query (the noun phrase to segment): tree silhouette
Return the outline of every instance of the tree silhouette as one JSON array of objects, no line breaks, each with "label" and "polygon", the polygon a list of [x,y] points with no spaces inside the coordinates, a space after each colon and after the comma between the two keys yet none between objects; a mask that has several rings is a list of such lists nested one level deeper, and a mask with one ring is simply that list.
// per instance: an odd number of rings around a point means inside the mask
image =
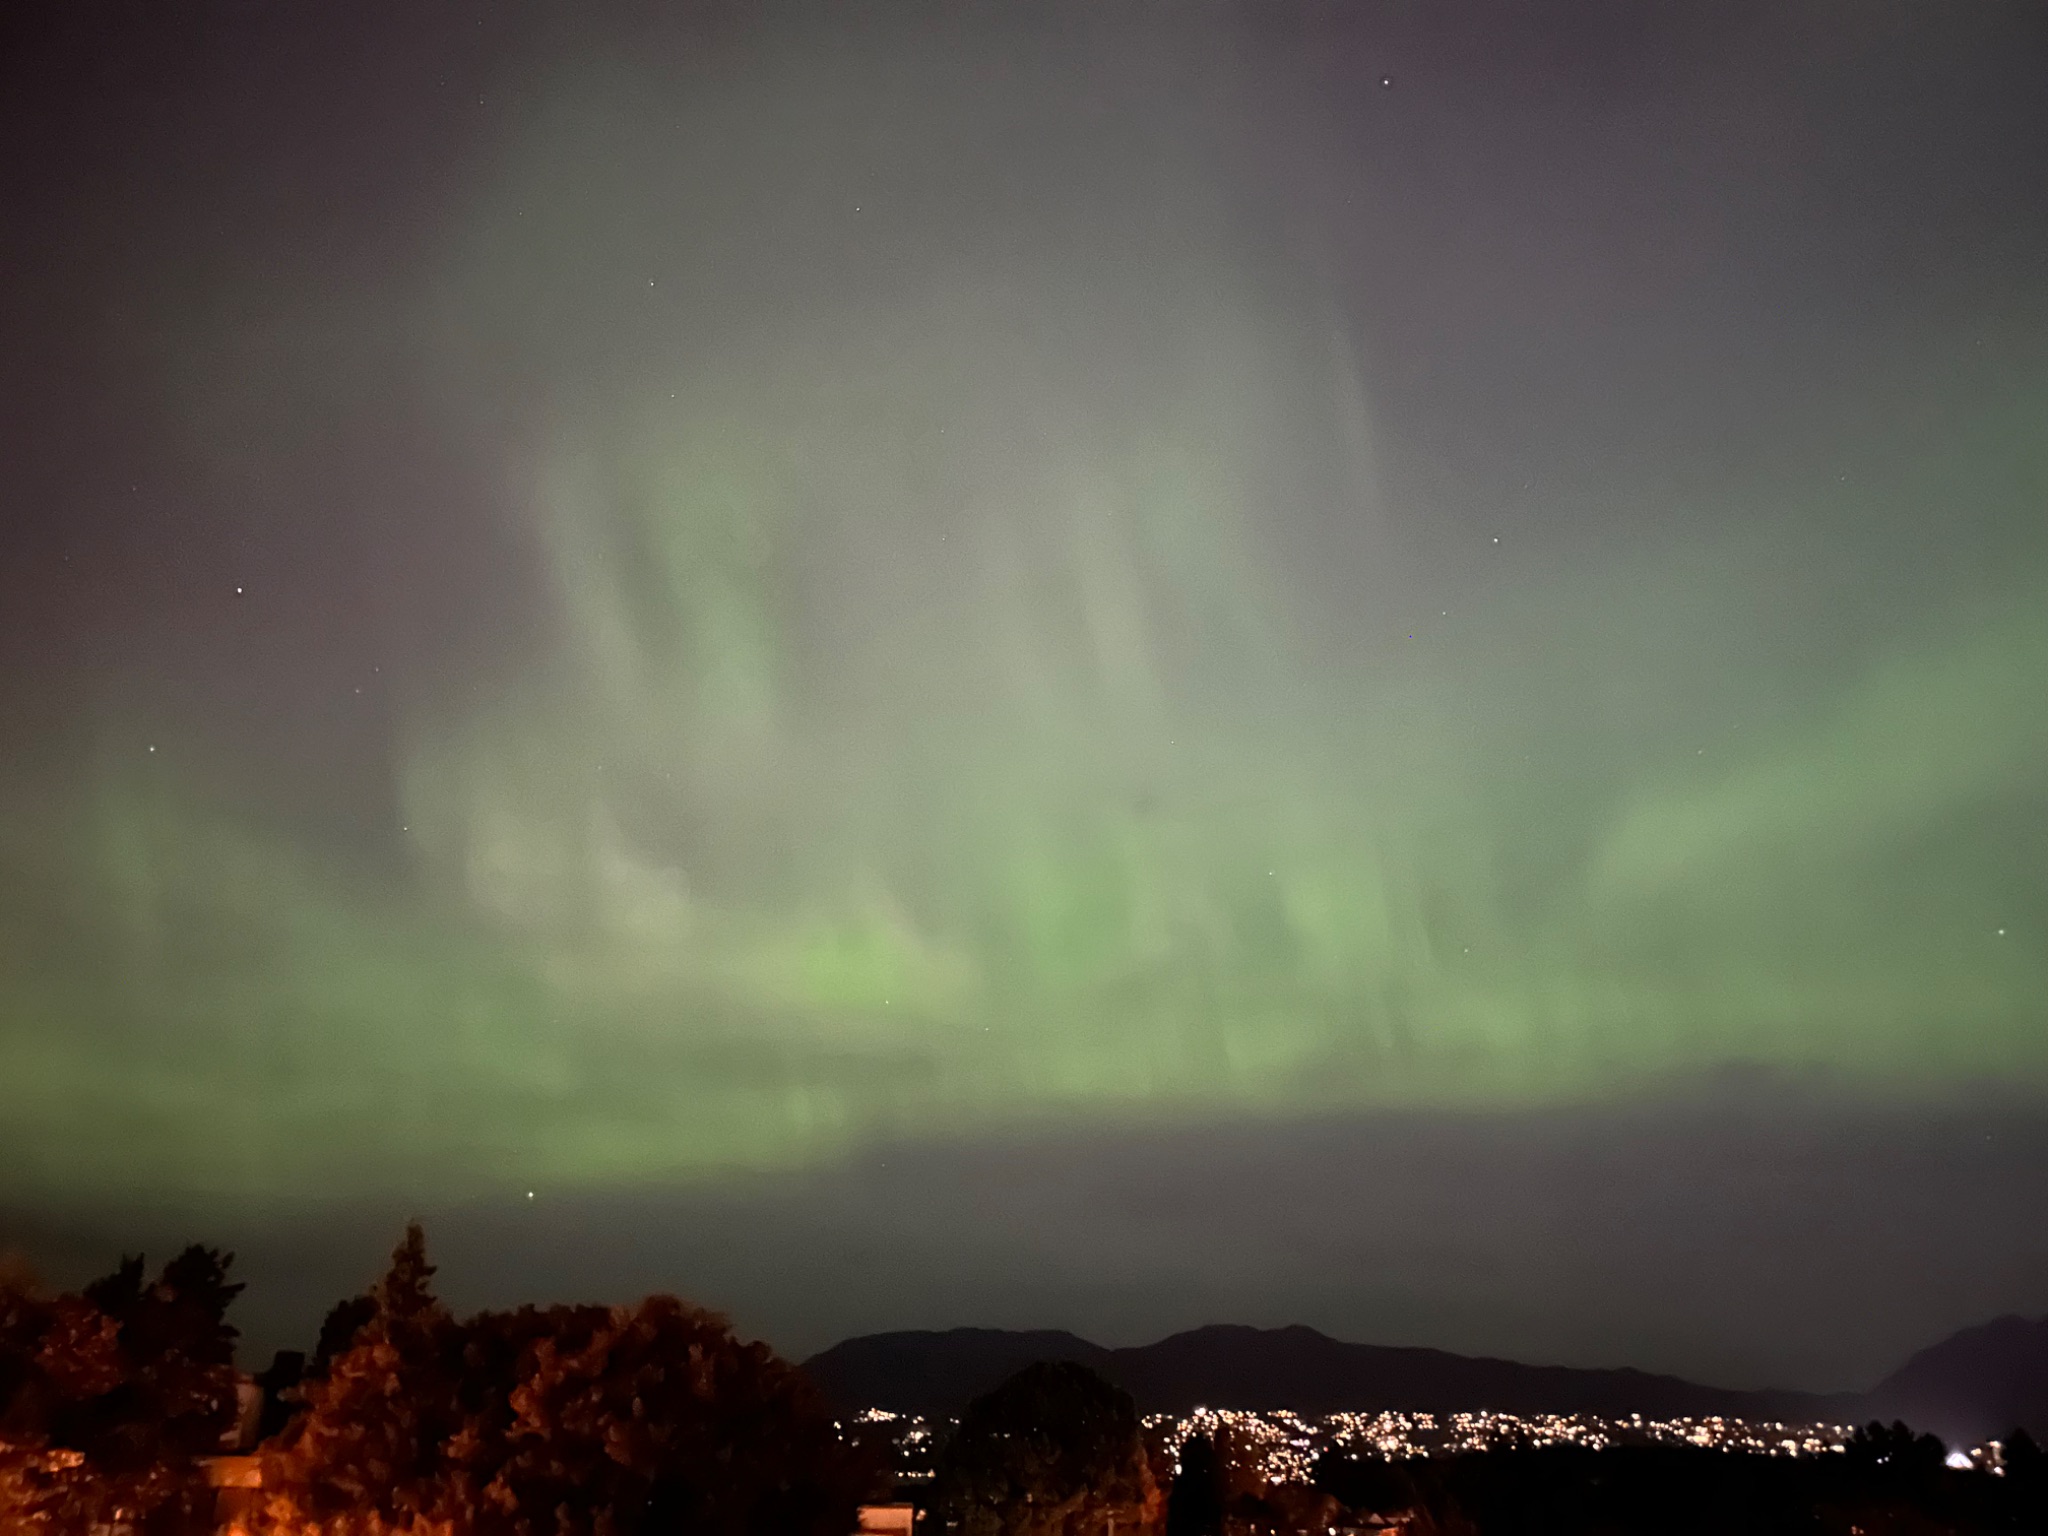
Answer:
[{"label": "tree silhouette", "polygon": [[216,1450],[237,1409],[233,1330],[224,1317],[240,1287],[227,1279],[230,1256],[195,1245],[174,1256],[154,1282],[145,1283],[142,1259],[132,1258],[79,1294],[46,1297],[18,1283],[0,1291],[0,1509],[22,1530],[72,1534],[116,1526],[149,1536],[209,1524],[213,1502],[202,1459]]},{"label": "tree silhouette", "polygon": [[1179,1449],[1179,1466],[1168,1496],[1166,1526],[1167,1536],[1221,1536],[1225,1498],[1223,1472],[1213,1441],[1205,1434],[1190,1435]]},{"label": "tree silhouette", "polygon": [[1942,1440],[1930,1434],[1917,1434],[1904,1422],[1896,1421],[1889,1425],[1874,1421],[1858,1429],[1843,1449],[1849,1465],[1866,1474],[1876,1474],[1894,1483],[1926,1482],[1939,1477],[1944,1468],[1947,1452]]},{"label": "tree silhouette", "polygon": [[1031,1365],[968,1407],[941,1459],[937,1482],[940,1507],[965,1536],[1104,1536],[1113,1531],[1135,1532],[1156,1522],[1163,1502],[1151,1474],[1131,1398],[1084,1366],[1068,1361]]},{"label": "tree silhouette", "polygon": [[479,1410],[457,1454],[462,1482],[477,1489],[481,1529],[497,1536],[545,1536],[640,1530],[838,1536],[850,1527],[855,1504],[875,1487],[878,1464],[845,1446],[808,1380],[762,1345],[738,1342],[723,1319],[671,1297],[653,1297],[633,1307],[559,1307],[485,1316],[473,1324],[465,1364]]},{"label": "tree silhouette", "polygon": [[304,1410],[266,1453],[264,1522],[272,1531],[340,1536],[630,1536],[684,1531],[712,1536],[841,1536],[875,1481],[873,1465],[841,1444],[829,1415],[805,1378],[762,1345],[739,1343],[723,1319],[667,1296],[628,1307],[532,1307],[455,1322],[434,1295],[423,1240],[415,1225],[371,1294],[376,1311],[329,1362],[326,1375],[301,1386]]},{"label": "tree silhouette", "polygon": [[2017,1427],[2001,1440],[2002,1460],[2008,1475],[2024,1479],[2048,1475],[2048,1457],[2024,1427]]},{"label": "tree silhouette", "polygon": [[442,1475],[442,1449],[463,1426],[457,1387],[462,1344],[461,1329],[433,1295],[421,1228],[413,1222],[392,1257],[390,1267],[371,1293],[375,1310],[353,1333],[352,1342],[329,1359],[324,1375],[306,1380],[297,1390],[305,1408],[264,1451],[263,1520],[278,1528],[346,1533],[454,1528],[458,1504]]},{"label": "tree silhouette", "polygon": [[2010,1432],[2001,1442],[2001,1457],[2014,1513],[2023,1524],[2036,1531],[2048,1531],[2048,1456],[2024,1427],[2019,1427]]},{"label": "tree silhouette", "polygon": [[269,1367],[256,1375],[255,1382],[261,1394],[261,1405],[257,1430],[257,1441],[269,1440],[284,1430],[299,1406],[299,1389],[307,1374],[307,1360],[302,1351],[278,1350]]},{"label": "tree silhouette", "polygon": [[1351,1455],[1329,1450],[1319,1457],[1311,1474],[1314,1485],[1360,1515],[1394,1516],[1412,1508],[1418,1503],[1417,1489],[1403,1469],[1380,1457]]},{"label": "tree silhouette", "polygon": [[394,1324],[402,1326],[413,1320],[445,1315],[432,1289],[431,1282],[436,1269],[427,1259],[423,1229],[419,1221],[409,1223],[385,1273],[371,1293],[376,1309],[376,1320],[388,1328]]},{"label": "tree silhouette", "polygon": [[378,1312],[376,1297],[366,1293],[337,1302],[323,1319],[313,1354],[305,1369],[308,1376],[324,1375],[332,1359],[352,1346],[359,1332]]}]

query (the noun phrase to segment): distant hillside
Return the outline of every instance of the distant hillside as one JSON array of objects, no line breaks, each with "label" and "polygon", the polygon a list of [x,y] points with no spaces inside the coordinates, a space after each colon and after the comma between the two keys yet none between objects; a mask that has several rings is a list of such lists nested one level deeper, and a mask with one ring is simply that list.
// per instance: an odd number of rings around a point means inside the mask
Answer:
[{"label": "distant hillside", "polygon": [[803,1369],[842,1413],[872,1407],[925,1415],[950,1414],[1029,1364],[1044,1361],[1075,1361],[1109,1374],[1111,1351],[1063,1331],[1016,1331],[964,1328],[947,1331],[905,1331],[855,1337],[804,1361]]},{"label": "distant hillside", "polygon": [[873,1335],[847,1341],[806,1361],[806,1369],[836,1403],[847,1409],[869,1406],[930,1415],[949,1414],[1017,1369],[1037,1359],[1068,1359],[1090,1365],[1129,1390],[1143,1411],[1181,1411],[1193,1407],[1289,1408],[1305,1413],[1393,1408],[1438,1412],[1483,1409],[1522,1413],[1579,1411],[1617,1417],[1636,1412],[1658,1417],[1713,1414],[1793,1421],[1847,1421],[1861,1405],[1856,1396],[1728,1391],[1637,1371],[1537,1367],[1434,1350],[1346,1344],[1303,1326],[1271,1330],[1215,1325],[1175,1335],[1148,1346],[1110,1350],[1063,1332],[1021,1333],[974,1329]]},{"label": "distant hillside", "polygon": [[2037,1439],[2048,1440],[2048,1318],[2032,1320],[2009,1316],[1959,1332],[1914,1356],[1868,1395],[1870,1416],[1903,1419],[1954,1444],[1976,1444],[2022,1425]]}]

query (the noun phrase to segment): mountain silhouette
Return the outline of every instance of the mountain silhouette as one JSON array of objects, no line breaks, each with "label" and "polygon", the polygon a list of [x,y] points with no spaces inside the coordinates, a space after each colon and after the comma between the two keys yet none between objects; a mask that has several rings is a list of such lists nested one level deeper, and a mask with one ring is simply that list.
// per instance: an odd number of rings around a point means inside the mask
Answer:
[{"label": "mountain silhouette", "polygon": [[1066,1332],[961,1328],[945,1331],[903,1331],[862,1336],[844,1341],[805,1361],[803,1368],[841,1413],[872,1407],[936,1417],[951,1414],[1028,1365],[1043,1361],[1074,1361],[1110,1376],[1111,1351]]},{"label": "mountain silhouette", "polygon": [[1018,1332],[984,1329],[884,1333],[850,1339],[809,1359],[804,1368],[843,1412],[869,1407],[944,1417],[1035,1360],[1070,1360],[1088,1365],[1128,1390],[1144,1412],[1182,1412],[1197,1406],[1261,1409],[1286,1408],[1312,1415],[1344,1410],[1549,1412],[1663,1418],[1720,1415],[1765,1421],[1855,1423],[1900,1419],[1955,1446],[1974,1446],[2023,1425],[2038,1439],[2048,1439],[2048,1321],[2008,1316],[1955,1334],[1915,1355],[1868,1393],[1727,1390],[1636,1370],[1537,1366],[1429,1349],[1352,1344],[1300,1326],[1266,1330],[1224,1324],[1183,1332],[1143,1347],[1109,1349],[1063,1331]]},{"label": "mountain silhouette", "polygon": [[2037,1439],[2048,1438],[2048,1318],[2030,1320],[2010,1315],[1961,1331],[1918,1353],[1868,1394],[1868,1417],[1898,1419],[1940,1436],[1952,1445],[1975,1445],[2023,1425]]},{"label": "mountain silhouette", "polygon": [[1660,1417],[1723,1415],[1759,1420],[1846,1422],[1855,1418],[1863,1400],[1854,1394],[1735,1391],[1629,1369],[1607,1370],[1536,1366],[1427,1349],[1352,1344],[1300,1326],[1268,1330],[1222,1324],[1181,1333],[1143,1347],[1108,1349],[1067,1333],[969,1329],[878,1334],[848,1340],[809,1359],[804,1368],[843,1412],[875,1407],[930,1416],[950,1415],[1021,1367],[1040,1359],[1072,1360],[1091,1366],[1129,1391],[1144,1412],[1181,1412],[1197,1406],[1293,1410],[1307,1414],[1352,1410],[1551,1412]]}]

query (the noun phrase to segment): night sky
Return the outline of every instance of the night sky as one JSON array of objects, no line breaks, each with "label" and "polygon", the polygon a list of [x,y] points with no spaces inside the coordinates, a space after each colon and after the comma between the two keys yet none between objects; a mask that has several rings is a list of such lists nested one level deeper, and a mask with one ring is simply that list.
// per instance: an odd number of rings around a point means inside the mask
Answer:
[{"label": "night sky", "polygon": [[681,1290],[796,1354],[883,1326],[1067,1326],[1117,1344],[1204,1322],[1310,1323],[1342,1336],[1789,1386],[1858,1387],[1955,1326],[2048,1307],[2048,11],[2023,3],[1218,3],[634,6],[113,4],[8,7],[0,48],[0,1237],[67,1281],[129,1248],[205,1238],[242,1253],[251,1349],[297,1342],[421,1213],[459,1304]]}]

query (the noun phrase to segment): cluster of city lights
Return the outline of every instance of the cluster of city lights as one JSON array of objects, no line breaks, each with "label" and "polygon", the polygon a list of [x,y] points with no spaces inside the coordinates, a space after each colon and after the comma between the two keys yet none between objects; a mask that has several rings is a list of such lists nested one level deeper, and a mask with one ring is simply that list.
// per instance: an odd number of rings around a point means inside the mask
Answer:
[{"label": "cluster of city lights", "polygon": [[[1177,1447],[1192,1435],[1210,1435],[1271,1484],[1310,1481],[1316,1460],[1327,1452],[1395,1460],[1507,1449],[1570,1446],[1596,1450],[1623,1445],[1673,1445],[1777,1456],[1812,1456],[1838,1452],[1854,1433],[1852,1426],[1761,1422],[1718,1416],[1659,1419],[1639,1415],[1611,1418],[1588,1414],[1516,1414],[1483,1410],[1442,1414],[1416,1411],[1342,1412],[1316,1417],[1280,1410],[1197,1409],[1185,1415],[1149,1415],[1143,1420],[1147,1436],[1157,1444]],[[870,1408],[846,1421],[841,1430],[886,1438],[894,1449],[901,1476],[915,1481],[931,1477],[933,1453],[946,1422]]]},{"label": "cluster of city lights", "polygon": [[1176,1445],[1194,1433],[1227,1438],[1233,1453],[1250,1461],[1269,1482],[1307,1480],[1318,1457],[1327,1451],[1391,1460],[1446,1456],[1497,1449],[1572,1446],[1596,1450],[1621,1445],[1665,1444],[1788,1456],[1817,1455],[1839,1450],[1854,1432],[1849,1426],[1762,1423],[1724,1417],[1653,1419],[1638,1414],[1619,1419],[1586,1414],[1516,1414],[1483,1410],[1441,1414],[1415,1411],[1345,1412],[1313,1417],[1282,1411],[1197,1409],[1185,1416],[1156,1415],[1145,1420],[1149,1431]]},{"label": "cluster of city lights", "polygon": [[[1148,1441],[1175,1450],[1193,1435],[1207,1435],[1270,1485],[1309,1482],[1317,1459],[1327,1452],[1393,1461],[1510,1449],[1557,1447],[1679,1446],[1782,1457],[1809,1457],[1841,1452],[1856,1432],[1852,1425],[1755,1421],[1723,1416],[1652,1418],[1639,1414],[1616,1418],[1587,1414],[1516,1414],[1483,1410],[1440,1414],[1420,1411],[1340,1412],[1317,1417],[1281,1410],[1197,1409],[1185,1415],[1153,1414],[1142,1419]],[[885,1439],[892,1448],[900,1477],[911,1482],[931,1479],[939,1440],[954,1422],[869,1408],[840,1423],[841,1434]],[[2001,1443],[1993,1441],[1948,1455],[1950,1468],[2003,1474]]]}]

